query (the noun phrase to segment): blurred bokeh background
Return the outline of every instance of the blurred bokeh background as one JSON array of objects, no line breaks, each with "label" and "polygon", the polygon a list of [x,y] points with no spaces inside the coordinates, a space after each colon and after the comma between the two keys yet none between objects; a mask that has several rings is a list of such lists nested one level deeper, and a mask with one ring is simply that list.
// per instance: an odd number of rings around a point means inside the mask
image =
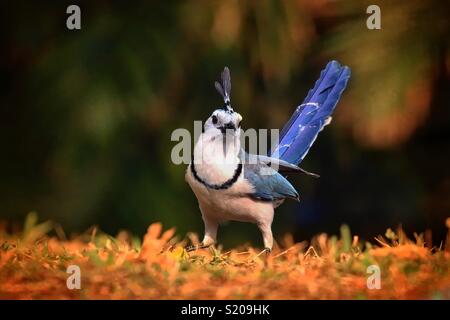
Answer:
[{"label": "blurred bokeh background", "polygon": [[[367,239],[402,224],[408,233],[432,229],[436,246],[446,230],[444,221],[450,214],[450,85],[449,22],[443,2],[418,0],[390,1],[332,1],[324,0],[270,1],[190,1],[131,2],[99,0],[86,2],[68,1],[2,1],[0,5],[1,46],[0,55],[0,220],[20,225],[28,212],[37,211],[41,219],[51,219],[59,223],[67,233],[84,231],[93,224],[112,235],[125,228],[141,236],[150,222],[161,221],[166,227],[175,226],[181,237],[190,231],[203,233],[203,225],[194,195],[184,180],[185,165],[175,166],[171,161],[171,132],[178,127],[193,130],[193,120],[204,120],[222,102],[213,85],[225,64],[231,68],[233,81],[232,98],[234,107],[244,116],[243,128],[281,128],[304,97],[327,62],[333,58],[352,68],[352,78],[335,113],[333,123],[323,131],[303,163],[303,168],[322,174],[319,180],[305,176],[291,177],[303,200],[299,203],[287,202],[277,210],[274,226],[277,239],[289,231],[300,241],[320,232],[338,233],[340,224],[347,223],[354,232]],[[219,241],[228,246],[248,241],[261,246],[259,231],[251,224],[231,223],[219,231]],[[66,7],[77,3],[81,8],[82,30],[70,32],[66,27]],[[381,7],[382,30],[368,30],[366,9],[372,3]]]}]

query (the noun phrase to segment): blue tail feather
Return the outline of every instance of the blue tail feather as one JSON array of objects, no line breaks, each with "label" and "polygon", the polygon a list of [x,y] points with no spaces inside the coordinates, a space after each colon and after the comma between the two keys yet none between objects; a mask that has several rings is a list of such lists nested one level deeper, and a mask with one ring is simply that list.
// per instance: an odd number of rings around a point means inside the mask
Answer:
[{"label": "blue tail feather", "polygon": [[276,148],[272,156],[294,164],[298,164],[303,160],[320,131],[327,125],[340,97],[346,86],[350,75],[350,70],[347,66],[342,66],[336,61],[330,61],[321,73],[313,88],[308,92],[307,96],[303,102],[296,110],[281,132],[279,145]]}]

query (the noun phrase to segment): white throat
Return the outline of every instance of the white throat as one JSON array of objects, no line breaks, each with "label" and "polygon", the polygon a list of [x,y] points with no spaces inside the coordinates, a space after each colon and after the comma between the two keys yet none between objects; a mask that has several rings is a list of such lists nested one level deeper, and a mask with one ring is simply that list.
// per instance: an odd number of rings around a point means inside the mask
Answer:
[{"label": "white throat", "polygon": [[240,148],[240,132],[238,132],[234,135],[223,135],[215,130],[211,130],[201,134],[194,148],[194,160],[195,168],[199,176],[207,182],[211,184],[220,184],[229,179],[233,176],[240,161],[239,158]]}]

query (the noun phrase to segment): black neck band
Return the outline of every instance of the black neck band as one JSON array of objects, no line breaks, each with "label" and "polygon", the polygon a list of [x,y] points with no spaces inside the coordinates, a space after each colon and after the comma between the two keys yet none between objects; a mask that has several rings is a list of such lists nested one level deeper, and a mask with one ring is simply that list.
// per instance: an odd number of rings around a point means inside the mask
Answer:
[{"label": "black neck band", "polygon": [[232,177],[228,180],[221,184],[210,184],[202,179],[198,174],[195,168],[194,161],[194,155],[192,155],[191,170],[192,174],[196,180],[205,186],[210,189],[219,190],[224,190],[230,188],[238,179],[242,172],[242,170],[243,166],[241,162],[238,165]]}]

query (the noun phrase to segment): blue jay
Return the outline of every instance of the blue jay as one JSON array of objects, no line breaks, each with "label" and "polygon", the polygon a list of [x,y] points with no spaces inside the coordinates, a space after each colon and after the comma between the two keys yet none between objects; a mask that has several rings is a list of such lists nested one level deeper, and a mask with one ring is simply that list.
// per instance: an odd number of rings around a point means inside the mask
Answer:
[{"label": "blue jay", "polygon": [[300,172],[313,175],[298,166],[304,158],[321,130],[330,123],[332,114],[350,76],[350,69],[346,66],[341,66],[337,61],[330,61],[301,105],[299,105],[280,133],[279,143],[270,156],[248,154],[241,148],[240,141],[242,115],[232,109],[230,98],[231,82],[229,70],[226,66],[221,76],[222,83],[215,82],[216,89],[223,96],[224,106],[214,111],[204,124],[204,130],[195,145],[192,155],[192,160],[187,169],[185,177],[197,198],[205,228],[204,238],[199,246],[190,248],[208,247],[216,242],[217,232],[220,223],[231,220],[257,224],[262,234],[265,250],[268,254],[273,248],[273,237],[271,229],[275,209],[287,198],[299,201],[299,194],[286,178],[285,174]]}]

